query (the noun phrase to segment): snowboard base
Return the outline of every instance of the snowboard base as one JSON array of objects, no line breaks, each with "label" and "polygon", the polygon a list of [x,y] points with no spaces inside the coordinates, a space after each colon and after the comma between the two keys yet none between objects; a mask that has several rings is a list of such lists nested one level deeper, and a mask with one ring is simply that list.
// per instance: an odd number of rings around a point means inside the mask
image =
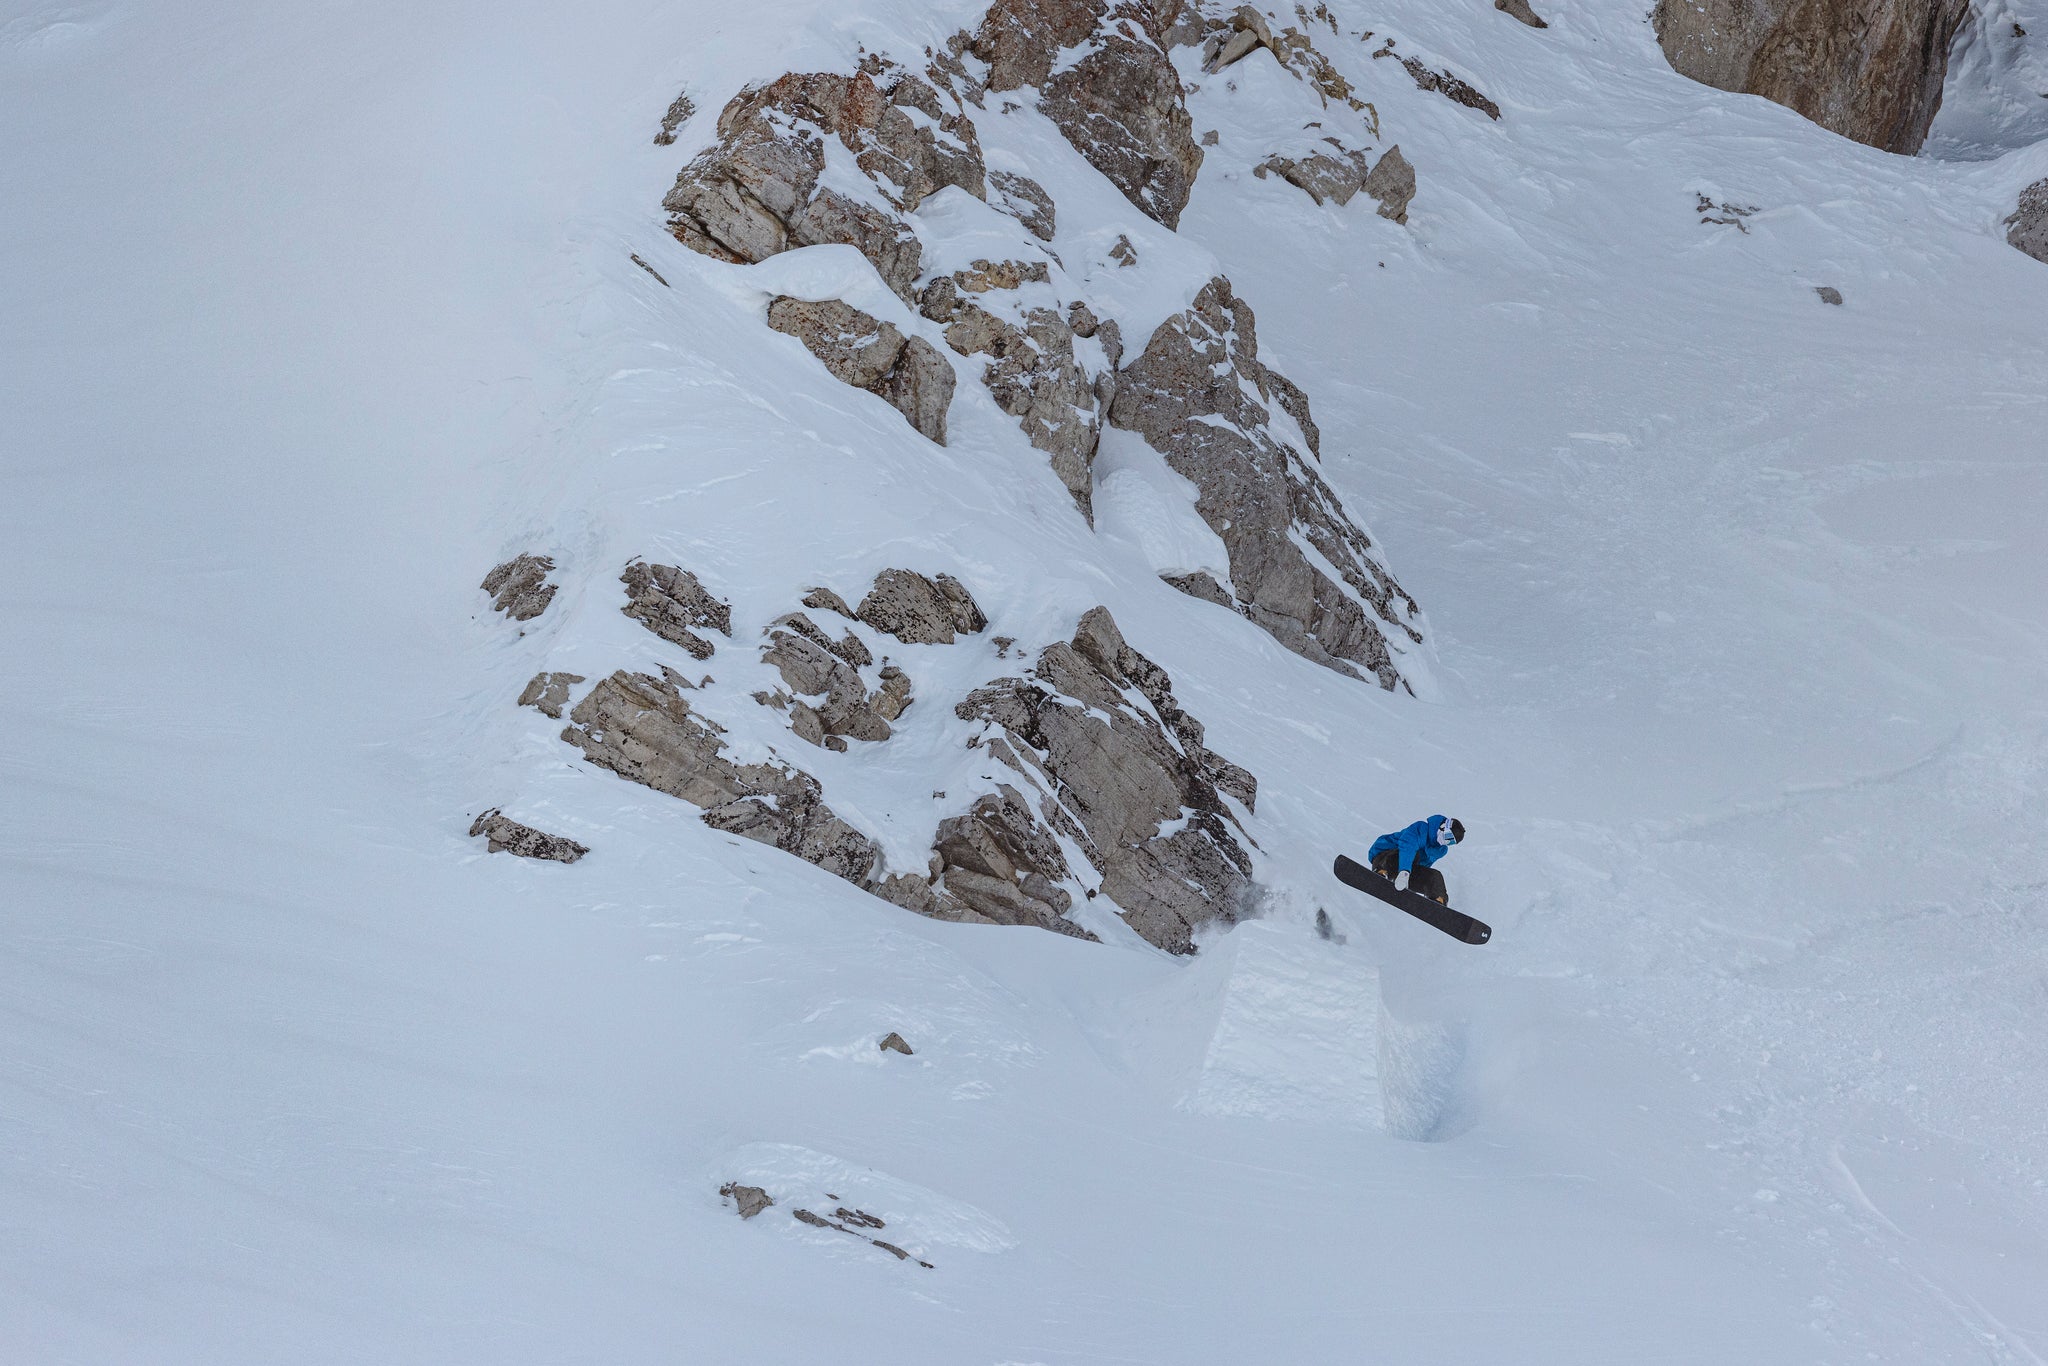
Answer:
[{"label": "snowboard base", "polygon": [[1336,877],[1348,886],[1364,892],[1467,944],[1480,945],[1487,943],[1491,935],[1491,928],[1484,923],[1420,894],[1397,886],[1393,880],[1382,876],[1346,856],[1340,855],[1335,859],[1334,872]]}]

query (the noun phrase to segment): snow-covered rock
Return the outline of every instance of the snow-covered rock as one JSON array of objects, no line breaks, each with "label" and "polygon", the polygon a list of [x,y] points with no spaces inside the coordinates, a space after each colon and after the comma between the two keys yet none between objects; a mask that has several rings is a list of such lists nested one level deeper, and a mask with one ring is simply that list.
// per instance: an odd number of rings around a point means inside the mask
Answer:
[{"label": "snow-covered rock", "polygon": [[1402,677],[1387,640],[1391,631],[1407,646],[1420,643],[1415,603],[1393,578],[1369,540],[1310,462],[1319,452],[1319,433],[1302,390],[1259,360],[1254,315],[1220,276],[1205,286],[1190,308],[1161,324],[1140,355],[1120,372],[1110,416],[1116,426],[1137,432],[1198,490],[1197,510],[1229,550],[1229,583],[1219,583],[1206,574],[1173,580],[1183,591],[1239,610],[1291,650],[1351,676],[1372,678],[1386,689],[1401,687]]},{"label": "snow-covered rock", "polygon": [[[1040,795],[1039,814],[1054,831],[1071,841],[1101,877],[1100,889],[1144,939],[1175,953],[1192,952],[1196,928],[1243,913],[1253,867],[1239,819],[1219,798],[1225,792],[1250,811],[1257,795],[1254,777],[1205,747],[1203,727],[1176,702],[1167,673],[1127,643],[1105,608],[1084,615],[1071,641],[1045,647],[1027,678],[1002,678],[977,689],[955,708],[960,717],[986,726],[974,739]],[[982,823],[1016,829],[1027,812],[1007,788],[1001,821],[982,816]],[[1019,861],[1022,868],[1053,881],[1067,871],[1042,853]],[[1051,843],[1035,835],[1005,842],[1045,850]]]}]

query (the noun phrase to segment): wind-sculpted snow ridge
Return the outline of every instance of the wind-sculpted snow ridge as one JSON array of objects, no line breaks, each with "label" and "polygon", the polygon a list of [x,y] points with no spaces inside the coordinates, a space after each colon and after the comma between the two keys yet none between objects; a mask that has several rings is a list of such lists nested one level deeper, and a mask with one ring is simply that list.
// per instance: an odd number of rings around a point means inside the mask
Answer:
[{"label": "wind-sculpted snow ridge", "polygon": [[[845,244],[862,252],[893,293],[920,312],[1042,453],[1083,517],[1092,521],[1096,462],[1105,420],[1141,433],[1197,491],[1194,511],[1223,542],[1229,565],[1161,565],[1162,576],[1184,592],[1235,610],[1301,656],[1392,690],[1408,686],[1395,655],[1421,643],[1418,608],[1313,464],[1320,452],[1306,394],[1258,358],[1250,307],[1220,278],[1180,285],[1193,305],[1161,325],[1134,360],[1117,298],[1090,284],[1114,221],[1081,224],[1029,176],[989,169],[986,148],[1002,141],[1003,92],[1035,92],[1038,111],[1135,208],[1165,227],[1176,225],[1202,163],[1171,49],[1198,45],[1204,73],[1236,72],[1245,61],[1276,62],[1324,112],[1299,136],[1279,137],[1254,174],[1276,171],[1316,200],[1342,206],[1363,188],[1386,217],[1405,223],[1416,174],[1397,146],[1371,158],[1379,117],[1311,34],[1341,35],[1327,8],[1297,10],[1301,26],[1274,25],[1249,5],[1230,10],[1165,0],[998,0],[975,28],[926,53],[922,73],[870,52],[854,74],[792,73],[740,92],[719,116],[716,139],[685,166],[665,202],[672,234],[692,249],[732,263],[759,262],[802,245]],[[883,396],[926,435],[944,444],[951,372],[931,344],[843,301],[778,298],[769,305],[769,325],[799,336],[842,382]],[[987,213],[944,206],[949,186],[996,210],[1011,246],[1000,258],[985,248],[998,234]],[[1126,266],[1138,259],[1122,229],[1107,258]],[[1093,260],[1076,259],[1069,243],[1079,237]]]}]

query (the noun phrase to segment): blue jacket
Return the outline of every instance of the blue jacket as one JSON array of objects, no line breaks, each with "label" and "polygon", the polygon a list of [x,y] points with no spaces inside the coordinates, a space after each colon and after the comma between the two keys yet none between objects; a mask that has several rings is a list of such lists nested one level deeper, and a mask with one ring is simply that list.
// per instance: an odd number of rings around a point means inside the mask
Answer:
[{"label": "blue jacket", "polygon": [[1368,864],[1385,851],[1398,852],[1400,871],[1412,871],[1415,866],[1430,867],[1454,847],[1438,842],[1438,832],[1447,823],[1447,817],[1437,814],[1392,833],[1382,835],[1375,840],[1368,853]]}]

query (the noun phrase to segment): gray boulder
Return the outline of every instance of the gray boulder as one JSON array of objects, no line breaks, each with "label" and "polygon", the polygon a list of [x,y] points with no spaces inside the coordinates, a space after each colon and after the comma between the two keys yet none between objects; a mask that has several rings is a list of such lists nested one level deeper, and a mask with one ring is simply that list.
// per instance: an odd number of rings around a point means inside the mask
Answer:
[{"label": "gray boulder", "polygon": [[1528,26],[1539,29],[1548,28],[1547,22],[1537,15],[1527,0],[1495,0],[1495,8],[1507,14]]},{"label": "gray boulder", "polygon": [[796,337],[841,382],[874,394],[897,409],[916,430],[939,445],[946,444],[947,417],[956,381],[952,367],[938,351],[920,337],[905,337],[899,329],[839,300],[808,301],[781,295],[770,302],[766,318],[771,328]]},{"label": "gray boulder", "polygon": [[[1201,18],[1193,27],[1185,19],[1174,31],[1178,41],[1201,42],[1203,72],[1212,75],[1262,50],[1270,53],[1280,66],[1315,89],[1326,107],[1333,99],[1358,112],[1369,108],[1331,60],[1316,47],[1309,33],[1293,27],[1283,27],[1276,35],[1264,14],[1249,4],[1238,6],[1229,16],[1214,16],[1191,4],[1187,9]],[[1314,16],[1297,6],[1296,14],[1306,20]],[[1336,24],[1330,20],[1332,36],[1336,36]],[[1326,8],[1319,17],[1329,20]]]},{"label": "gray boulder", "polygon": [[1377,202],[1380,215],[1400,224],[1407,223],[1407,210],[1416,193],[1417,183],[1415,171],[1401,153],[1399,145],[1389,148],[1363,180],[1361,189]]},{"label": "gray boulder", "polygon": [[468,832],[471,837],[485,837],[488,853],[508,852],[523,858],[572,864],[589,852],[587,847],[566,837],[549,834],[506,817],[499,808],[493,808],[477,816]]},{"label": "gray boulder", "polygon": [[695,115],[695,103],[685,89],[678,94],[662,118],[660,129],[653,140],[656,145],[666,146],[675,143],[678,128]]},{"label": "gray boulder", "polygon": [[934,579],[907,569],[889,569],[882,571],[854,614],[859,620],[908,644],[952,644],[959,634],[977,634],[986,629],[988,620],[967,590],[950,575],[940,574]]},{"label": "gray boulder", "polygon": [[1496,104],[1468,82],[1447,70],[1432,69],[1413,56],[1402,56],[1394,51],[1395,41],[1389,38],[1381,48],[1371,54],[1374,59],[1392,56],[1399,61],[1419,89],[1440,94],[1460,105],[1478,110],[1497,122],[1502,112]]},{"label": "gray boulder", "polygon": [[550,557],[522,554],[495,567],[481,583],[482,590],[492,595],[494,608],[516,621],[530,620],[543,614],[558,589],[546,579],[556,566]]},{"label": "gray boulder", "polygon": [[[1220,276],[1204,288],[1189,309],[1161,324],[1138,359],[1120,371],[1109,418],[1116,427],[1137,432],[1197,489],[1196,510],[1226,545],[1230,584],[1180,575],[1167,581],[1212,601],[1220,596],[1292,651],[1349,676],[1371,678],[1389,690],[1404,685],[1388,645],[1387,632],[1419,644],[1415,603],[1393,578],[1367,536],[1308,461],[1318,453],[1319,438],[1302,391],[1258,360],[1254,316]],[[1273,429],[1275,408],[1293,418],[1310,450],[1303,454]],[[1296,538],[1312,545],[1321,564],[1304,553]]]},{"label": "gray boulder", "polygon": [[1968,11],[1968,0],[1659,0],[1651,18],[1660,44],[1672,67],[1682,75],[1723,90],[1758,95],[1785,106],[1843,136],[1893,153],[1912,154],[1920,149],[1940,103],[1951,39]]},{"label": "gray boulder", "polygon": [[1052,896],[1067,867],[1047,828],[1071,840],[1101,876],[1101,891],[1147,941],[1178,954],[1193,951],[1193,930],[1207,922],[1235,920],[1250,890],[1251,860],[1236,819],[1218,796],[1228,790],[1250,809],[1257,790],[1251,775],[1205,748],[1202,727],[1176,703],[1167,673],[1126,643],[1106,608],[1084,614],[1073,639],[1042,650],[1031,678],[1001,678],[973,692],[955,708],[958,717],[985,724],[975,741],[1040,795],[1036,818],[1017,789],[1006,784],[963,817],[942,825],[939,844],[944,886],[961,900],[1014,912],[1043,914],[1063,909]]},{"label": "gray boulder", "polygon": [[1183,100],[1182,85],[1167,53],[1168,34],[1181,14],[1178,0],[994,0],[972,40],[972,52],[988,65],[987,90],[1002,92],[1029,86],[1039,90],[1039,107],[1071,143],[1141,211],[1169,227],[1176,227],[1203,159]]},{"label": "gray boulder", "polygon": [[1305,157],[1292,158],[1274,154],[1254,169],[1254,175],[1262,179],[1275,174],[1305,192],[1319,205],[1329,201],[1344,206],[1360,191],[1367,176],[1370,159],[1363,151],[1345,149],[1337,139],[1327,137],[1335,152],[1315,152]]},{"label": "gray boulder", "polygon": [[2041,179],[2027,186],[2021,193],[2014,213],[2005,220],[2008,243],[2036,260],[2048,262],[2048,179]]},{"label": "gray boulder", "polygon": [[544,672],[535,675],[524,688],[518,700],[518,705],[534,707],[552,719],[560,719],[567,704],[570,686],[585,681],[584,676],[563,672]]},{"label": "gray boulder", "polygon": [[[921,77],[905,73],[883,88],[864,70],[851,76],[823,73],[792,73],[736,96],[719,116],[719,142],[688,163],[664,201],[672,234],[697,251],[730,262],[758,262],[792,247],[830,243],[850,244],[867,256],[890,287],[907,300],[921,268],[921,246],[902,217],[939,189],[951,184],[984,198],[985,173],[973,122]],[[896,212],[888,212],[823,185],[826,138],[836,138]]]},{"label": "gray boulder", "polygon": [[742,1219],[750,1219],[775,1203],[763,1188],[735,1183],[728,1183],[720,1188],[720,1195],[733,1201]]},{"label": "gray boulder", "polygon": [[656,635],[685,649],[696,660],[708,659],[715,651],[713,642],[696,633],[699,629],[714,630],[731,638],[731,608],[704,589],[695,576],[678,568],[635,560],[619,576],[629,595],[622,613],[637,620]]}]

